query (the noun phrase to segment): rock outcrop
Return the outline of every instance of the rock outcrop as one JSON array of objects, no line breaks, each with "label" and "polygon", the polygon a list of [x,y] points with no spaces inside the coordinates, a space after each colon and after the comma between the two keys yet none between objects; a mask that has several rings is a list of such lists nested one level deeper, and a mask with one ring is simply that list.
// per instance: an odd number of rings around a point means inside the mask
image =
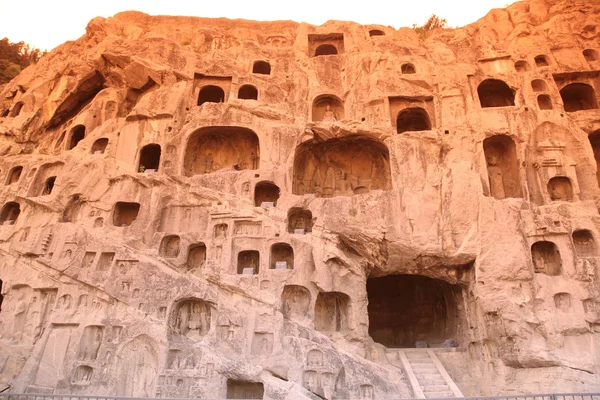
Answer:
[{"label": "rock outcrop", "polygon": [[530,0],[492,11],[478,22],[459,29],[439,29],[420,37],[414,30],[332,21],[320,26],[296,23],[152,16],[133,11],[90,21],[85,36],[56,48],[0,90],[1,209],[0,214],[0,383],[11,392],[90,394],[154,397],[303,399],[402,398],[600,390],[600,300],[599,296],[600,174],[600,2],[596,0]]}]

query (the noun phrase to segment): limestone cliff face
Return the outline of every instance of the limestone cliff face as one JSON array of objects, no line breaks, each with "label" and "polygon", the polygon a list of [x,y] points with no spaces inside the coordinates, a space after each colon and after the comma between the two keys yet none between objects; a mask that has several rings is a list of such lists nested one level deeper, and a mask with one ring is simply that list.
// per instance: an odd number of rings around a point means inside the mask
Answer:
[{"label": "limestone cliff face", "polygon": [[[0,275],[3,299],[0,315],[0,380],[12,392],[48,392],[160,397],[299,399],[394,398],[456,396],[450,377],[464,395],[600,390],[599,211],[600,109],[600,2],[585,0],[530,0],[491,12],[477,23],[458,29],[437,30],[422,38],[413,30],[331,21],[320,27],[297,23],[150,16],[133,11],[91,21],[84,37],[59,46],[0,90],[0,206]],[[426,346],[451,376],[435,377],[421,359],[431,353],[402,349]]]}]

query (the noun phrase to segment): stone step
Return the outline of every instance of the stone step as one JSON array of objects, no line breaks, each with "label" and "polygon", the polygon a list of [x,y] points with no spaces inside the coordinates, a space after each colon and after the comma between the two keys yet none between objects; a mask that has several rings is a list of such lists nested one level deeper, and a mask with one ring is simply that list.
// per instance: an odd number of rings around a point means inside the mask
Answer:
[{"label": "stone step", "polygon": [[416,378],[420,381],[421,380],[430,380],[443,379],[443,376],[438,372],[440,371],[434,371],[436,372],[431,372],[415,373]]},{"label": "stone step", "polygon": [[446,383],[444,379],[440,376],[440,377],[433,379],[426,379],[422,378],[422,379],[417,378],[418,381],[421,386],[441,385],[445,385]]},{"label": "stone step", "polygon": [[444,391],[440,392],[424,392],[425,397],[428,398],[435,398],[439,399],[450,398],[454,398],[454,394],[450,391]]},{"label": "stone step", "polygon": [[430,360],[423,360],[418,362],[410,361],[411,366],[415,367],[422,366],[435,366],[435,364]]},{"label": "stone step", "polygon": [[406,356],[410,359],[425,358],[430,358],[429,354],[424,352],[423,353],[419,352],[415,352],[411,353],[409,352],[405,352]]},{"label": "stone step", "polygon": [[411,365],[414,372],[417,373],[433,373],[438,371],[436,366],[433,364],[429,365],[420,365],[414,366],[416,365]]},{"label": "stone step", "polygon": [[445,384],[431,385],[424,385],[420,382],[423,392],[445,392],[450,391],[450,388],[444,383]]}]

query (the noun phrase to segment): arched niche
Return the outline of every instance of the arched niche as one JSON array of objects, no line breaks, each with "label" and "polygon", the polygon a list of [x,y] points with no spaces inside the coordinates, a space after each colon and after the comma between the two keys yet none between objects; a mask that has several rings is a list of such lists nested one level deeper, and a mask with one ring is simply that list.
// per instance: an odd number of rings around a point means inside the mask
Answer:
[{"label": "arched niche", "polygon": [[256,207],[260,207],[264,205],[269,205],[276,206],[278,200],[280,196],[280,191],[279,187],[272,182],[267,181],[263,181],[256,184],[254,192],[254,203]]},{"label": "arched niche", "polygon": [[477,90],[480,102],[482,108],[514,106],[515,104],[515,91],[508,86],[505,82],[497,79],[487,79],[480,83]]},{"label": "arched niche", "polygon": [[51,194],[54,187],[57,176],[52,176],[47,178],[43,185],[43,188],[41,194],[42,196]]},{"label": "arched niche", "polygon": [[20,208],[20,204],[16,202],[7,202],[2,208],[0,212],[0,225],[11,225],[15,224],[17,219],[19,216],[21,211]]},{"label": "arched niche", "polygon": [[9,184],[15,183],[19,181],[23,170],[23,166],[15,166],[10,170],[8,175],[7,178],[6,185],[11,185]]},{"label": "arched niche", "polygon": [[595,92],[592,86],[584,83],[573,83],[564,87],[559,91],[564,105],[565,112],[574,112],[583,110],[598,109],[598,104]]},{"label": "arched niche", "polygon": [[548,181],[547,188],[548,193],[552,201],[573,201],[574,197],[573,192],[573,187],[571,182],[568,177],[560,176],[555,176]]},{"label": "arched niche", "polygon": [[167,258],[175,258],[179,255],[180,249],[180,237],[177,235],[167,235],[162,239],[159,251],[160,255]]},{"label": "arched niche", "polygon": [[169,320],[169,332],[172,334],[177,334],[188,337],[192,339],[199,339],[209,333],[211,329],[211,318],[212,308],[211,304],[203,300],[196,298],[188,298],[177,301],[173,306]]},{"label": "arched niche", "polygon": [[201,242],[200,243],[196,243],[190,246],[188,252],[187,261],[187,265],[188,269],[193,270],[199,269],[203,267],[206,261],[206,245]]},{"label": "arched niche", "polygon": [[584,50],[583,51],[583,55],[586,60],[586,61],[591,62],[599,60],[600,58],[598,51],[597,51],[593,49],[586,49]]},{"label": "arched niche", "polygon": [[17,117],[21,112],[24,105],[24,103],[22,102],[17,102],[13,107],[11,114],[10,113],[11,117]]},{"label": "arched niche", "polygon": [[254,61],[252,73],[257,74],[270,75],[271,71],[271,67],[269,63],[268,62],[259,60],[259,61]]},{"label": "arched niche", "polygon": [[109,140],[108,138],[102,138],[98,139],[93,143],[91,153],[94,154],[103,154],[105,151],[108,144]]},{"label": "arched niche", "polygon": [[315,194],[322,197],[343,196],[366,193],[373,190],[389,190],[391,186],[391,174],[389,158],[389,152],[386,146],[380,142],[364,136],[356,135],[319,142],[314,140],[308,141],[298,146],[295,153],[294,166],[293,193],[298,195]]},{"label": "arched niche", "polygon": [[238,252],[237,263],[237,273],[247,275],[254,275],[259,273],[260,263],[260,255],[259,251],[255,250],[246,250]]},{"label": "arched niche", "polygon": [[69,133],[68,150],[70,150],[76,147],[79,142],[85,138],[86,128],[84,125],[78,125],[74,127],[73,127]]},{"label": "arched niche", "polygon": [[255,86],[247,84],[241,86],[238,92],[238,98],[241,99],[246,99],[257,100],[258,98],[258,90]]},{"label": "arched niche", "polygon": [[597,255],[597,248],[595,240],[593,234],[588,230],[583,229],[581,230],[575,230],[572,234],[572,239],[575,251],[575,254],[579,257],[593,257]]},{"label": "arched niche", "polygon": [[426,110],[420,107],[412,107],[410,108],[405,108],[398,113],[397,120],[397,133],[401,133],[409,131],[422,131],[431,130],[432,127],[429,115]]},{"label": "arched niche", "polygon": [[120,227],[126,227],[131,225],[137,218],[140,208],[140,204],[133,202],[116,202],[113,211],[113,225]]},{"label": "arched niche", "polygon": [[533,91],[537,92],[541,92],[548,91],[548,87],[545,81],[541,79],[536,79],[532,81],[531,84]]},{"label": "arched niche", "polygon": [[402,74],[414,74],[416,73],[416,69],[415,66],[411,63],[406,63],[401,65],[401,70]]},{"label": "arched niche", "polygon": [[309,290],[302,286],[296,285],[285,285],[281,296],[282,312],[285,318],[299,318],[306,317],[308,314],[311,301],[311,296]]},{"label": "arched niche", "polygon": [[381,36],[385,36],[385,33],[381,30],[375,29],[371,29],[373,30],[369,30],[369,36],[372,37]]},{"label": "arched niche", "polygon": [[286,243],[276,243],[271,246],[270,269],[281,269],[285,270],[294,268],[294,252],[292,246]]},{"label": "arched niche", "polygon": [[535,63],[537,67],[544,67],[549,66],[549,62],[547,57],[544,55],[539,55],[534,58]]},{"label": "arched niche", "polygon": [[55,163],[50,163],[40,166],[30,187],[28,194],[29,197],[33,197],[51,194],[56,179],[61,173],[65,163],[59,162],[53,162]]},{"label": "arched niche", "polygon": [[369,278],[367,284],[369,334],[375,342],[382,344],[388,348],[405,348],[416,347],[417,342],[426,342],[429,347],[441,347],[444,340],[451,338],[457,339],[458,327],[466,325],[465,316],[460,311],[463,304],[462,288],[440,280],[417,275],[390,275],[381,277]]},{"label": "arched niche", "polygon": [[344,119],[344,106],[342,101],[339,97],[332,95],[320,95],[314,99],[312,109],[312,117],[313,121],[331,122]]},{"label": "arched niche", "polygon": [[301,234],[312,233],[313,221],[312,212],[306,209],[295,207],[289,210],[288,215],[287,224],[288,222],[288,232],[290,233]]},{"label": "arched niche", "polygon": [[141,398],[156,396],[156,382],[159,372],[158,347],[154,341],[149,337],[145,335],[140,335],[129,342],[122,348],[117,357],[116,375],[116,395]]},{"label": "arched niche", "polygon": [[552,110],[553,108],[552,100],[549,94],[542,94],[537,97],[538,106],[540,110]]},{"label": "arched niche", "polygon": [[205,103],[209,102],[216,103],[220,103],[224,102],[225,98],[225,94],[222,88],[218,86],[214,85],[208,85],[203,87],[202,87],[199,93],[197,105],[199,106]]},{"label": "arched niche", "polygon": [[520,73],[522,73],[530,71],[531,68],[528,62],[524,60],[520,60],[516,62],[515,62],[514,66],[516,71]]},{"label": "arched niche", "polygon": [[161,153],[161,146],[157,144],[148,144],[141,149],[139,159],[137,171],[140,172],[145,172],[145,173],[158,171],[160,163]]},{"label": "arched niche", "polygon": [[256,134],[247,128],[235,127],[205,127],[197,130],[190,137],[187,143],[184,160],[184,176],[190,176],[224,170],[237,170],[258,169],[260,157],[259,148],[259,140]]},{"label": "arched niche", "polygon": [[600,188],[600,130],[597,130],[589,135],[588,138],[593,151],[596,163],[597,169],[597,173],[596,171],[598,185]]},{"label": "arched niche", "polygon": [[348,295],[338,292],[320,292],[317,297],[315,305],[314,322],[315,330],[325,332],[343,332],[348,330],[350,299]]},{"label": "arched niche", "polygon": [[522,194],[519,176],[519,168],[516,150],[516,146],[512,138],[506,135],[497,135],[485,139],[483,143],[483,148],[486,161],[490,191],[491,196],[497,199],[512,198],[521,198]]},{"label": "arched niche", "polygon": [[321,45],[320,45],[316,48],[314,56],[338,55],[338,50],[336,46],[332,44],[323,44]]},{"label": "arched niche", "polygon": [[553,242],[547,241],[537,241],[531,247],[531,251],[534,268],[534,272],[553,276],[557,276],[561,274],[562,262],[560,253],[557,246]]}]

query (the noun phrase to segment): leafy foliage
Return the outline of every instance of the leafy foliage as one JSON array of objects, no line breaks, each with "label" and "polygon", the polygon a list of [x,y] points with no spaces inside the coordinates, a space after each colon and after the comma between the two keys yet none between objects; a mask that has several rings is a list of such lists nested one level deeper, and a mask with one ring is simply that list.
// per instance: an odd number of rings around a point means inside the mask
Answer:
[{"label": "leafy foliage", "polygon": [[419,26],[417,24],[413,24],[412,28],[416,31],[419,36],[424,37],[431,31],[438,28],[447,28],[448,26],[447,20],[436,15],[432,14],[427,21],[423,25]]},{"label": "leafy foliage", "polygon": [[29,44],[22,42],[15,43],[9,42],[8,38],[0,39],[0,84],[8,82],[19,74],[23,69],[32,64],[37,62],[46,52],[36,48],[32,48]]}]

